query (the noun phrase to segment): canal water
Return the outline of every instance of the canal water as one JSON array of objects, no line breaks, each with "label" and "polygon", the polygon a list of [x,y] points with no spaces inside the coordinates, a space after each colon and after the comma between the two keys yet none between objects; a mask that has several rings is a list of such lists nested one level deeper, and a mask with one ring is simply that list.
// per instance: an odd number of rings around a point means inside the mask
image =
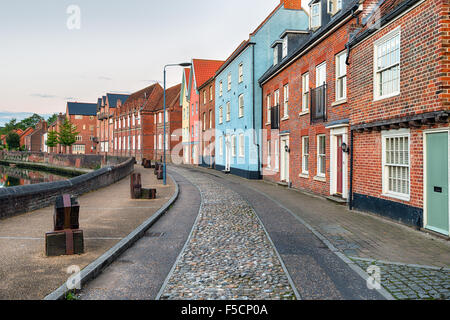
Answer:
[{"label": "canal water", "polygon": [[52,173],[43,171],[39,171],[34,169],[27,169],[15,167],[0,165],[0,188],[10,187],[33,184],[65,180],[71,178],[71,176],[66,176],[59,174]]}]

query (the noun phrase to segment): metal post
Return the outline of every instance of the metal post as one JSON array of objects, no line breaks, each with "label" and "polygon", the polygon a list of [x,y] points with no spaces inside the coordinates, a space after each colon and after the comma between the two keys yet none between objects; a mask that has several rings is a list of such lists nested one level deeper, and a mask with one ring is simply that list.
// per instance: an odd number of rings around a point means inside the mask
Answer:
[{"label": "metal post", "polygon": [[163,122],[164,128],[163,141],[163,151],[164,155],[163,168],[163,185],[166,185],[166,67],[164,67],[164,107]]}]

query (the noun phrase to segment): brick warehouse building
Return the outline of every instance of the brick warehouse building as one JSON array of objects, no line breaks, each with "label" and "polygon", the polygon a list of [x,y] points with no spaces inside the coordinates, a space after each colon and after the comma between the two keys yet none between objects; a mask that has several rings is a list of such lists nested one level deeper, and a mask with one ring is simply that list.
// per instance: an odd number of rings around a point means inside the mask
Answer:
[{"label": "brick warehouse building", "polygon": [[[72,145],[71,150],[66,150],[65,153],[80,154],[97,154],[95,141],[96,133],[96,127],[97,105],[96,103],[88,103],[68,102],[66,109],[66,119],[70,121],[76,128],[79,133],[76,138],[76,142]],[[64,148],[61,149],[64,153]]]},{"label": "brick warehouse building", "polygon": [[[113,121],[114,125],[114,145],[114,155],[135,157],[139,162],[144,158],[148,159],[159,160],[163,152],[163,111],[163,99],[164,89],[157,83],[130,95],[124,104],[115,108],[115,112]],[[171,141],[169,153],[182,141],[177,142],[178,136],[181,137],[181,116],[182,110],[179,102],[180,96],[181,85],[176,85],[166,90],[166,105],[167,117],[166,130],[167,134],[166,141]],[[170,156],[166,160],[171,161]]]},{"label": "brick warehouse building", "polygon": [[[198,88],[199,92],[200,112],[200,124],[201,128],[200,133],[201,136],[200,141],[200,151],[201,159],[200,166],[211,167],[211,168],[215,166],[215,75],[200,84]],[[216,66],[218,70],[220,66],[220,62]],[[214,72],[216,72],[213,67]]]},{"label": "brick warehouse building", "polygon": [[114,155],[123,156],[130,156],[134,157],[139,161],[143,158],[154,159],[154,143],[155,131],[153,109],[160,99],[162,99],[163,89],[159,84],[154,84],[150,86],[132,94],[122,106],[118,106],[115,110],[113,122],[114,122]]},{"label": "brick warehouse building", "polygon": [[129,95],[107,93],[106,95],[98,99],[97,108],[97,137],[98,141],[97,152],[104,155],[110,153],[108,152],[113,152],[113,145],[114,141],[113,136],[114,125],[113,121],[115,108],[125,103],[129,96]]},{"label": "brick warehouse building", "polygon": [[352,195],[351,207],[361,210],[373,212],[409,224],[449,236],[449,200],[448,191],[449,173],[448,166],[449,134],[448,117],[450,93],[449,61],[449,2],[440,0],[406,0],[400,1],[388,0],[368,15],[363,28],[350,40],[349,79],[349,103],[352,107],[351,128],[353,136]]},{"label": "brick warehouse building", "polygon": [[362,8],[357,0],[345,0],[341,2],[333,2],[323,0],[310,2],[310,31],[306,32],[287,30],[281,34],[280,39],[272,44],[274,54],[273,66],[259,79],[263,89],[264,104],[263,121],[263,179],[291,185],[295,188],[312,192],[345,202],[349,195],[348,154],[342,150],[342,143],[349,144],[349,127],[350,109],[347,101],[346,78],[346,45],[358,15]]},{"label": "brick warehouse building", "polygon": [[192,66],[189,75],[188,95],[187,99],[189,103],[189,149],[188,147],[190,164],[198,165],[202,163],[201,144],[201,124],[199,104],[200,103],[199,86],[212,77],[217,70],[223,63],[223,61],[216,60],[192,59]]},{"label": "brick warehouse building", "polygon": [[[59,113],[56,120],[52,123],[48,124],[47,134],[47,138],[48,138],[48,134],[50,131],[54,131],[59,132],[60,130],[60,128],[65,120],[65,115],[64,115],[61,113]],[[58,144],[54,147],[47,147],[47,152],[52,153],[58,153],[58,154],[63,152],[63,147],[59,144]]]},{"label": "brick warehouse building", "polygon": [[155,154],[153,159],[158,160],[158,161],[163,159],[164,149],[164,142],[166,147],[166,161],[170,162],[173,161],[181,164],[183,158],[182,137],[182,107],[180,104],[181,84],[179,84],[166,89],[166,133],[164,137],[164,122],[163,99],[159,100],[152,110],[154,117],[154,123],[156,128],[154,142]]}]

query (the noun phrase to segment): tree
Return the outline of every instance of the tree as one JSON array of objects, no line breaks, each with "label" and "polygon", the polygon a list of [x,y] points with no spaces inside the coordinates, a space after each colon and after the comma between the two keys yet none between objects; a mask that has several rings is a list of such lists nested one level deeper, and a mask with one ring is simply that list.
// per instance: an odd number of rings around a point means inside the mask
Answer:
[{"label": "tree", "polygon": [[8,133],[6,137],[6,142],[9,150],[17,149],[20,148],[20,136],[15,132],[12,131]]},{"label": "tree", "polygon": [[28,129],[26,128],[31,127],[35,128],[37,123],[39,123],[39,121],[44,120],[44,118],[37,114],[33,114],[32,116],[27,118],[23,120],[18,123],[18,127],[23,130]]},{"label": "tree", "polygon": [[53,131],[49,131],[48,134],[47,138],[46,145],[51,148],[56,147],[58,143],[58,134],[57,132],[52,130]]},{"label": "tree", "polygon": [[57,120],[58,114],[55,113],[47,119],[47,122],[49,125],[53,123]]},{"label": "tree", "polygon": [[70,121],[66,119],[60,129],[60,131],[58,134],[58,143],[65,147],[66,147],[66,153],[67,151],[67,147],[69,147],[73,145],[76,141],[76,136],[80,133],[75,131],[77,129],[76,128]]}]

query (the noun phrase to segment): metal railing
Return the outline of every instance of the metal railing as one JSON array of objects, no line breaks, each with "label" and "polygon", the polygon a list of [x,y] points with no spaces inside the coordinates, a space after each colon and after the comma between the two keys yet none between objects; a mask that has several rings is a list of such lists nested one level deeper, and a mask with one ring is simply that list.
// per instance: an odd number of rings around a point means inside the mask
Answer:
[{"label": "metal railing", "polygon": [[311,122],[327,121],[327,112],[326,108],[327,100],[327,85],[323,83],[323,85],[314,89],[311,89],[311,101],[310,108]]}]

